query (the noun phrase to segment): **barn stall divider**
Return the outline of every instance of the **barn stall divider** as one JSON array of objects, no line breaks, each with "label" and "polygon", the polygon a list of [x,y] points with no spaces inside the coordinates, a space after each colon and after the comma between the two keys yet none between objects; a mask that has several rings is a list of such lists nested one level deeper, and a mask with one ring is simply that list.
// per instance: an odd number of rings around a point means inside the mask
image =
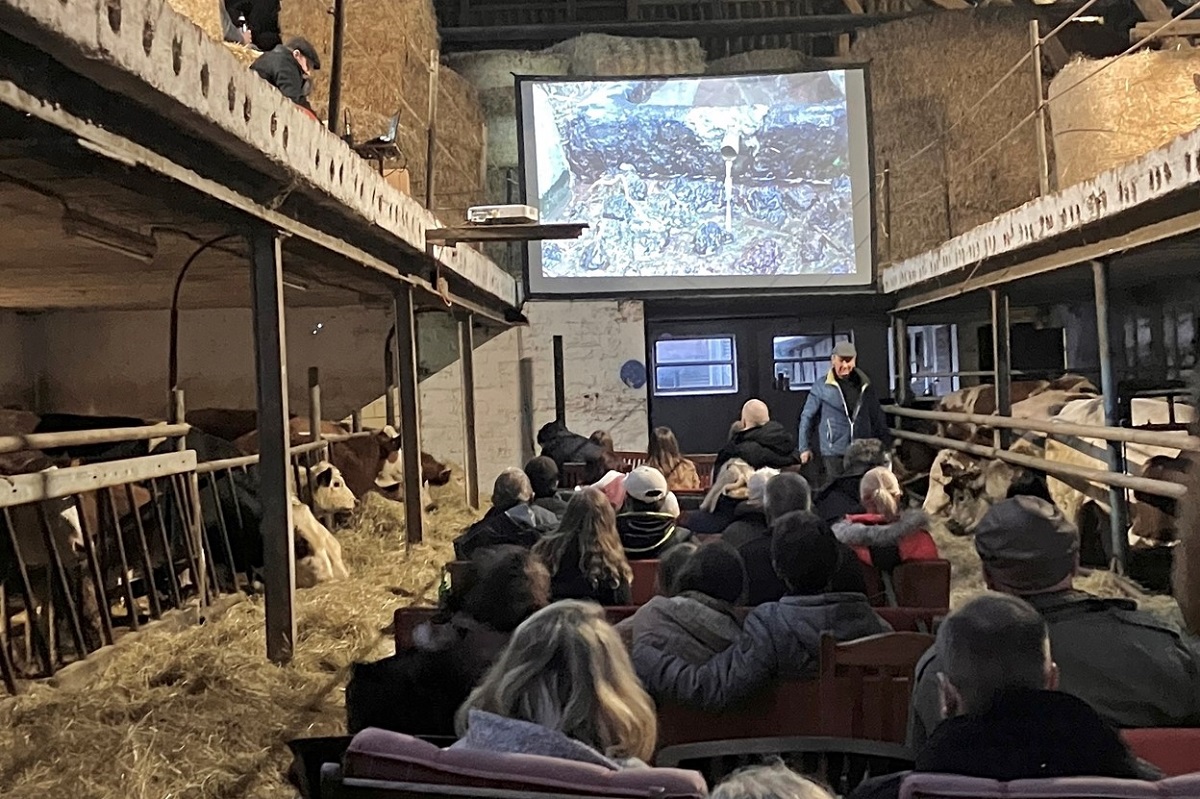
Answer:
[{"label": "barn stall divider", "polygon": [[[186,448],[186,436],[195,429],[186,423],[0,437],[0,455],[17,455],[18,461],[36,465],[41,451],[88,445],[143,443],[158,453],[0,477],[0,678],[9,694],[18,694],[25,680],[55,676],[63,667],[83,660],[112,645],[128,633],[152,630],[170,612],[211,605],[219,596],[260,591],[254,574],[243,567],[242,545],[257,533],[244,515],[238,492],[256,491],[259,454],[199,462],[197,451]],[[311,441],[289,448],[289,479],[295,495],[320,517],[314,498],[312,469],[329,458],[333,444],[376,434],[361,430],[357,420],[349,433],[322,435],[319,423],[310,427]],[[317,370],[309,373],[310,421],[320,419],[320,392]],[[184,418],[182,391],[173,391],[172,418]],[[161,441],[175,441],[174,451],[170,447],[156,446]]]},{"label": "barn stall divider", "polygon": [[[990,446],[903,429],[902,424],[905,419],[984,426],[996,431],[1040,433],[1072,446],[1071,439],[1091,439],[1106,442],[1110,449],[1132,444],[1167,448],[1193,453],[1200,452],[1200,439],[1183,431],[1151,430],[1045,421],[1008,416],[921,410],[896,406],[885,406],[884,411],[897,419],[891,431],[894,438],[922,444],[938,449],[950,449],[983,458],[993,459],[1058,478],[1081,480],[1107,487],[1121,505],[1127,502],[1125,492],[1130,490],[1153,496],[1177,500],[1186,495],[1186,488],[1181,483],[1127,474],[1125,456],[1119,458],[1120,471],[1109,469],[1096,469],[1011,451],[997,444]],[[1113,525],[1112,558],[1119,571],[1125,568],[1124,556],[1127,546],[1127,515],[1122,513],[1117,517],[1122,519],[1119,530]]]}]

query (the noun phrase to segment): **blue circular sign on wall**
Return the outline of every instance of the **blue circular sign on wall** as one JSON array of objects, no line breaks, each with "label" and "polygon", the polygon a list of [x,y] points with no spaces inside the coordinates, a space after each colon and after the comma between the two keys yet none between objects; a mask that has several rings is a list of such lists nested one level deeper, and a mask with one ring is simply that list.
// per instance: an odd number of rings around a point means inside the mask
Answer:
[{"label": "blue circular sign on wall", "polygon": [[646,367],[642,362],[635,360],[629,360],[622,365],[620,371],[620,377],[623,383],[628,386],[635,389],[639,389],[645,386],[647,381]]}]

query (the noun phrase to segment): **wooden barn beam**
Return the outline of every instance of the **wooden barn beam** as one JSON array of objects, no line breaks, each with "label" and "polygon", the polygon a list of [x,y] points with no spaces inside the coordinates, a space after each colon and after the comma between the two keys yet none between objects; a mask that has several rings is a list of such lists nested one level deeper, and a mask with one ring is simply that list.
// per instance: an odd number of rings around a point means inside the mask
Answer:
[{"label": "wooden barn beam", "polygon": [[863,15],[865,12],[860,0],[843,0],[843,3],[849,13],[857,15]]},{"label": "wooden barn beam", "polygon": [[1062,70],[1070,62],[1070,55],[1059,39],[1055,36],[1043,41],[1041,46],[1043,63],[1051,72],[1056,73]]},{"label": "wooden barn beam", "polygon": [[[1148,38],[1166,22],[1172,19],[1173,15],[1170,9],[1163,0],[1134,0],[1134,4],[1147,22],[1145,25],[1141,24],[1136,25],[1131,33],[1131,40],[1135,42]],[[1198,34],[1186,32],[1187,20],[1183,20],[1172,25],[1169,36],[1161,38],[1161,44],[1168,48],[1183,48],[1190,47],[1189,41],[1182,36]],[[1136,36],[1140,28],[1144,33],[1140,36]]]},{"label": "wooden barn beam", "polygon": [[248,240],[252,273],[252,301],[258,420],[260,439],[259,477],[264,564],[267,655],[272,662],[284,664],[292,659],[296,637],[294,609],[295,563],[292,531],[293,523],[289,481],[289,426],[281,239],[274,229],[261,225],[253,230]]},{"label": "wooden barn beam", "polygon": [[[1010,302],[1006,291],[994,287],[989,290],[990,299],[993,346],[994,384],[996,408],[996,413],[1001,416],[1012,416],[1011,383],[1012,373],[1011,362]],[[996,427],[994,446],[1000,449],[1008,449],[1012,442],[1012,431]]]},{"label": "wooden barn beam", "polygon": [[975,7],[966,1],[968,0],[926,0],[931,4],[940,8],[950,10],[965,10]]},{"label": "wooden barn beam", "polygon": [[462,400],[463,406],[465,487],[468,506],[472,508],[479,508],[479,484],[476,421],[475,372],[474,367],[474,317],[470,313],[460,317],[458,321],[458,332],[460,356]]},{"label": "wooden barn beam", "polygon": [[591,33],[636,37],[699,38],[797,34],[826,34],[848,32],[886,22],[933,13],[929,11],[861,14],[833,14],[738,20],[719,19],[662,21],[618,21],[459,27],[440,27],[439,32],[443,43],[449,45],[468,45],[487,44],[494,46],[514,42],[561,41]]}]

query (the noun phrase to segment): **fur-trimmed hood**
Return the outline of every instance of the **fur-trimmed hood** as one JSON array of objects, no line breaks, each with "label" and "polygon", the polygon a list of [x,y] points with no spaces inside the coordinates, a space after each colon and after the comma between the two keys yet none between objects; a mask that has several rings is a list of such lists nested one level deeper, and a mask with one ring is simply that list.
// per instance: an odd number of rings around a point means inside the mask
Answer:
[{"label": "fur-trimmed hood", "polygon": [[832,525],[833,532],[840,541],[851,546],[863,546],[870,547],[896,545],[903,539],[913,534],[929,530],[930,519],[921,509],[911,509],[904,512],[895,522],[885,523],[881,521],[881,517],[866,515],[850,516]]}]

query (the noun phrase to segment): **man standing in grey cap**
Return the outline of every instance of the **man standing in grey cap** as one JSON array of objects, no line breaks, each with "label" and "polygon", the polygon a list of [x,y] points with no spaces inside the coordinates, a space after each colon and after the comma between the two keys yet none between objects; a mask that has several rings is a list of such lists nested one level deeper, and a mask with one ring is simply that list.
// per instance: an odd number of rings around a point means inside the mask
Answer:
[{"label": "man standing in grey cap", "polygon": [[[857,350],[851,341],[840,341],[834,347],[831,367],[824,381],[813,384],[800,417],[798,437],[802,463],[808,464],[815,448],[822,457],[826,481],[839,476],[843,470],[843,457],[852,441],[860,439],[877,439],[890,448],[891,436],[877,394],[866,373],[856,367]],[[814,448],[814,433],[817,440]]]},{"label": "man standing in grey cap", "polygon": [[[993,505],[977,527],[974,539],[988,589],[1024,598],[1048,623],[1053,658],[1060,670],[1060,690],[1085,700],[1107,721],[1117,727],[1200,727],[1200,649],[1194,639],[1185,638],[1176,626],[1138,609],[1133,600],[1101,598],[1072,588],[1078,563],[1079,539],[1077,531],[1053,504],[1035,496],[1016,496]],[[910,718],[909,746],[917,752],[942,718],[938,692],[939,673],[943,670],[935,650],[930,650],[917,665]]]}]

